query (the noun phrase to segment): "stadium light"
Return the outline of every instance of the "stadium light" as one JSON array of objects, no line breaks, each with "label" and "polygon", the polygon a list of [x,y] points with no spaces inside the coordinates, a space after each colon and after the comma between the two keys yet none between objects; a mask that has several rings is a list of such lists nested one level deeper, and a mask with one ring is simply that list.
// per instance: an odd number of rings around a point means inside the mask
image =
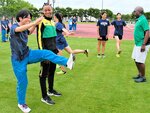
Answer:
[{"label": "stadium light", "polygon": [[47,0],[47,3],[50,4],[50,0]]},{"label": "stadium light", "polygon": [[103,0],[102,1],[102,11],[103,9]]},{"label": "stadium light", "polygon": [[[55,0],[52,0],[52,4],[50,5],[53,5],[53,11],[54,9]],[[47,0],[47,2],[49,5],[51,1],[49,0]]]},{"label": "stadium light", "polygon": [[53,10],[54,8],[55,0],[53,0]]}]

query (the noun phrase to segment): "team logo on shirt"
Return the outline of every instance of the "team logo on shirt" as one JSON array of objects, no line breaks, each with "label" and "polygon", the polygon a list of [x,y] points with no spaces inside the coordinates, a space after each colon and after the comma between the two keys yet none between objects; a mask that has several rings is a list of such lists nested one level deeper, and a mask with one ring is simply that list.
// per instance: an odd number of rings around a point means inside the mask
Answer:
[{"label": "team logo on shirt", "polygon": [[104,26],[107,26],[109,24],[106,22],[101,22],[100,24]]}]

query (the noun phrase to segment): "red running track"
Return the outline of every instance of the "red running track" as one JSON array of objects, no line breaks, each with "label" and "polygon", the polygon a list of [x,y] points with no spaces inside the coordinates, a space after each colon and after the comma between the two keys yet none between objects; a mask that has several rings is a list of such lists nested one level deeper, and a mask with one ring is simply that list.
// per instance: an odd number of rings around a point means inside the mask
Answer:
[{"label": "red running track", "polygon": [[[96,24],[77,24],[77,30],[75,34],[71,35],[71,36],[75,37],[86,38],[97,38],[97,28]],[[128,40],[133,40],[133,30],[129,29],[126,27],[124,27],[124,32],[123,39]],[[109,38],[113,38],[114,31],[114,27],[112,26],[110,26],[110,33]],[[134,26],[133,25],[129,25],[129,27],[133,28]]]},{"label": "red running track", "polygon": [[[77,24],[77,29],[76,33],[71,35],[71,36],[75,37],[84,38],[97,38],[97,28],[96,24]],[[129,28],[124,27],[124,32],[123,39],[126,40],[133,40],[133,30],[127,29]],[[114,27],[112,26],[110,26],[110,33],[109,38],[113,38],[114,31]],[[132,28],[135,26],[132,25],[128,25]],[[34,34],[36,33],[35,31]]]}]

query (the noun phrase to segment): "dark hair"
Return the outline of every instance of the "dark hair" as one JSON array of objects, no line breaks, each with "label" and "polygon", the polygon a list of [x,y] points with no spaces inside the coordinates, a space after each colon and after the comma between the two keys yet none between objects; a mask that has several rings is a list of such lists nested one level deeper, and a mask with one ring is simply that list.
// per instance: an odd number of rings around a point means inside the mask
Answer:
[{"label": "dark hair", "polygon": [[51,4],[47,3],[44,3],[42,7],[42,10],[44,6],[51,6],[52,8]]},{"label": "dark hair", "polygon": [[63,24],[64,28],[65,26],[66,25],[62,22],[63,16],[63,15],[59,13],[55,13],[55,15],[59,22]]},{"label": "dark hair", "polygon": [[121,15],[121,13],[117,13],[117,15]]},{"label": "dark hair", "polygon": [[58,13],[55,13],[55,15],[59,22],[62,23],[62,15]]},{"label": "dark hair", "polygon": [[102,15],[106,13],[107,15],[107,13],[108,12],[104,11],[100,13],[100,18],[102,18]]},{"label": "dark hair", "polygon": [[16,16],[16,20],[19,22],[20,22],[19,18],[21,17],[22,18],[27,18],[29,14],[32,19],[32,14],[27,10],[22,10],[20,11],[19,12]]}]

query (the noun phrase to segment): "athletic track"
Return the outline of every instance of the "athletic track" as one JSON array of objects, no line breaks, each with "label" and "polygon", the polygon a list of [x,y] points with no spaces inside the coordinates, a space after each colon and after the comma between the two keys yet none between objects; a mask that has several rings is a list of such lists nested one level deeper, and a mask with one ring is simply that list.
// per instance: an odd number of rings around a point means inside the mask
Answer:
[{"label": "athletic track", "polygon": [[[97,28],[96,23],[94,24],[77,24],[77,29],[76,33],[75,33],[71,35],[72,37],[83,38],[97,38]],[[126,40],[133,40],[133,30],[127,29],[129,28],[124,27],[124,32],[123,39]],[[113,26],[110,26],[110,33],[109,38],[113,38],[114,28]],[[132,28],[135,26],[131,25],[129,26]],[[35,31],[34,34],[36,33]]]},{"label": "athletic track", "polygon": [[[71,35],[71,36],[81,38],[97,38],[97,28],[96,24],[77,24],[77,29],[76,33]],[[126,40],[133,40],[133,30],[129,29],[126,27],[124,27],[124,32],[123,39]],[[113,38],[114,28],[113,26],[110,26],[110,33],[109,38]],[[135,26],[132,25],[128,25],[132,28]]]}]

